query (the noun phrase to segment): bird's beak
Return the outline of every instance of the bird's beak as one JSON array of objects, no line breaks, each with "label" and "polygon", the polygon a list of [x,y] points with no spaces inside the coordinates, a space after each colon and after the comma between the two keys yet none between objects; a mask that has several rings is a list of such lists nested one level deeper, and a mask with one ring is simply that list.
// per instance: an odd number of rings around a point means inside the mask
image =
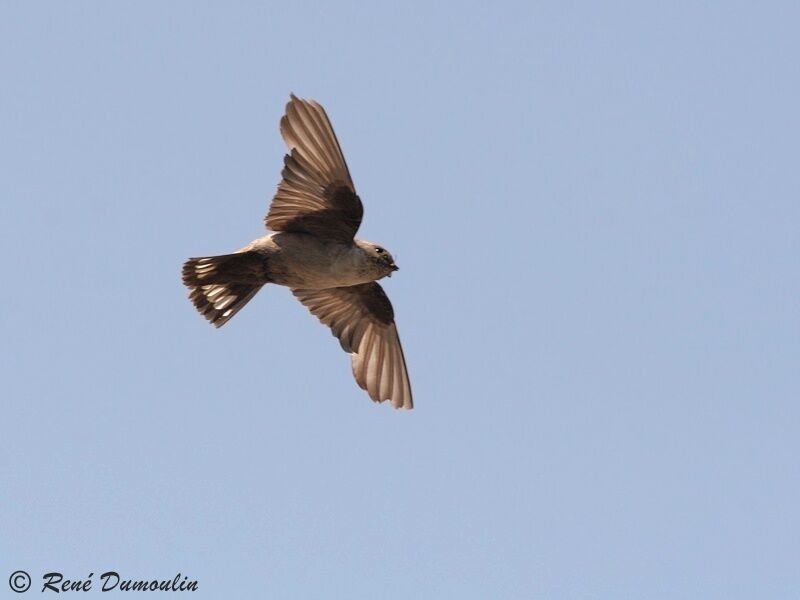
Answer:
[{"label": "bird's beak", "polygon": [[399,270],[399,266],[398,268],[394,263],[390,265],[389,265],[392,270],[393,271],[389,273],[388,272],[388,277],[391,277],[393,272],[397,271]]}]

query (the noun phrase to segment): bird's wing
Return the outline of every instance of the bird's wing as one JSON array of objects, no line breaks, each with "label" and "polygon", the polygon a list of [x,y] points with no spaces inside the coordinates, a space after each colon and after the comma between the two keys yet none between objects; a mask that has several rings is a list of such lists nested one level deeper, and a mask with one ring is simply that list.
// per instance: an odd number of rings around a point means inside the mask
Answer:
[{"label": "bird's wing", "polygon": [[351,177],[333,129],[323,108],[314,101],[302,100],[292,95],[280,124],[281,133],[291,152],[285,156],[282,178],[265,219],[266,226],[273,231],[302,232],[325,238],[348,242],[352,241],[362,219],[363,206],[355,191]]},{"label": "bird's wing", "polygon": [[377,402],[389,400],[395,408],[413,409],[412,392],[403,353],[394,318],[393,307],[379,283],[371,282],[360,285],[319,290],[293,289],[294,295],[324,324],[330,327],[334,336],[338,338],[343,349],[352,354],[352,370],[358,385],[367,391],[371,399]]}]

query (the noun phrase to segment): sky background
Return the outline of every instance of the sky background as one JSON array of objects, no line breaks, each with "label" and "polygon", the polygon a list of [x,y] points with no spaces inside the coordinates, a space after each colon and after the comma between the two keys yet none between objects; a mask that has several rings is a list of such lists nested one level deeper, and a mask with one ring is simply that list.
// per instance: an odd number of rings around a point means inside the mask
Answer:
[{"label": "sky background", "polygon": [[[794,599],[800,592],[800,275],[800,44],[797,3],[413,3],[4,2],[0,10],[0,212],[3,281],[0,296],[0,597],[10,597],[8,574],[24,568],[39,591],[43,572],[57,571],[74,580],[116,569],[124,578],[171,579],[178,571],[200,582],[194,598],[327,598]],[[322,102],[333,121],[366,212],[359,235],[391,249],[402,270],[384,285],[395,307],[417,404],[411,413],[373,404],[357,386],[336,340],[284,288],[268,286],[224,328],[215,331],[195,312],[180,281],[180,265],[189,256],[227,253],[264,234],[262,219],[277,184],[285,148],[277,126],[290,92]]]}]

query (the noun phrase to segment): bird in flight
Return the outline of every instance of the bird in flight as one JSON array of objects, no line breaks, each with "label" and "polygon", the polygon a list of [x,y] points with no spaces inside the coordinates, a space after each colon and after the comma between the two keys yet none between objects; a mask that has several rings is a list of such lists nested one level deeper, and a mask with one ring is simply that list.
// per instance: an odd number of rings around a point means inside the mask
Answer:
[{"label": "bird in flight", "polygon": [[413,403],[410,383],[391,303],[377,280],[399,270],[391,254],[381,245],[354,238],[363,216],[363,204],[357,194],[336,136],[324,109],[316,101],[299,99],[292,94],[280,123],[280,132],[289,149],[284,161],[282,177],[265,219],[267,229],[273,231],[232,254],[191,258],[184,263],[182,272],[183,282],[190,290],[189,297],[199,312],[215,327],[223,326],[265,285],[270,283],[289,287],[297,299],[337,337],[344,351],[351,354],[352,370],[357,383],[377,403],[388,399],[395,408],[412,409]]}]

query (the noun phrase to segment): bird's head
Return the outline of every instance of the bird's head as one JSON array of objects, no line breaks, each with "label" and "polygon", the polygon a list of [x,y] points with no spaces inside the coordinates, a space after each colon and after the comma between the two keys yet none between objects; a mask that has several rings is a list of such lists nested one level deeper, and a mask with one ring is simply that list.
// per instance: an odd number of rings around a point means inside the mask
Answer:
[{"label": "bird's head", "polygon": [[370,261],[379,272],[381,277],[387,276],[391,277],[392,272],[399,270],[390,252],[380,245],[362,240],[358,240],[356,243],[366,255]]}]

